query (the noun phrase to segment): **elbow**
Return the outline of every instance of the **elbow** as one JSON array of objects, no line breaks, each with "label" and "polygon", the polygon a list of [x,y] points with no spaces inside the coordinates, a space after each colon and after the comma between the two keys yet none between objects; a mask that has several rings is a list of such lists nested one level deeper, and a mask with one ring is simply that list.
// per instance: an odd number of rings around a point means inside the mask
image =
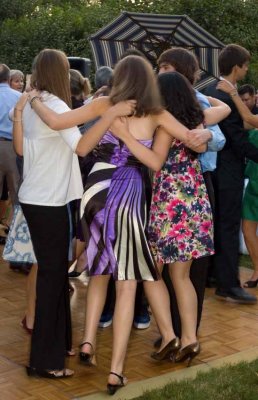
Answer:
[{"label": "elbow", "polygon": [[86,153],[81,150],[76,148],[75,152],[78,156],[83,157],[87,155],[87,153]]},{"label": "elbow", "polygon": [[76,154],[81,157],[85,157],[90,151],[91,150],[86,150],[82,143],[81,142],[82,138],[81,138],[78,143],[76,148],[75,151]]},{"label": "elbow", "polygon": [[228,106],[226,106],[225,113],[224,119],[225,118],[231,113],[231,108]]},{"label": "elbow", "polygon": [[60,125],[59,119],[54,116],[50,116],[48,119],[42,118],[43,122],[51,129],[56,131],[64,128],[61,126]]},{"label": "elbow", "polygon": [[258,126],[258,119],[255,118],[257,117],[251,114],[248,114],[244,119],[244,121],[250,125],[255,127],[256,129]]},{"label": "elbow", "polygon": [[154,172],[156,172],[160,171],[164,163],[165,162],[157,162],[153,163],[150,167]]},{"label": "elbow", "polygon": [[52,120],[53,119],[49,120],[47,124],[51,129],[56,131],[60,129],[60,127],[57,120],[54,119]]},{"label": "elbow", "polygon": [[78,156],[83,157],[86,155],[85,152],[84,153],[79,145],[78,145],[75,150],[75,152]]}]

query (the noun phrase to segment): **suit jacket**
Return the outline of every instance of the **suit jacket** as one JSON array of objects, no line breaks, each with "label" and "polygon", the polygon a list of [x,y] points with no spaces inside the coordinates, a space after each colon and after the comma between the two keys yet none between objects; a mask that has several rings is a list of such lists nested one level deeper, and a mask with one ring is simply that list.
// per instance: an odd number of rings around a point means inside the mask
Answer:
[{"label": "suit jacket", "polygon": [[226,139],[226,143],[223,149],[218,154],[216,176],[216,183],[219,190],[223,190],[227,189],[232,190],[243,189],[245,158],[251,159],[255,162],[258,162],[258,149],[253,144],[249,143],[247,133],[243,127],[243,122],[239,113],[233,101],[229,95],[221,91],[216,89],[217,82],[207,87],[205,91],[206,95],[216,98],[228,104],[231,109],[229,116],[220,122],[219,125]]}]

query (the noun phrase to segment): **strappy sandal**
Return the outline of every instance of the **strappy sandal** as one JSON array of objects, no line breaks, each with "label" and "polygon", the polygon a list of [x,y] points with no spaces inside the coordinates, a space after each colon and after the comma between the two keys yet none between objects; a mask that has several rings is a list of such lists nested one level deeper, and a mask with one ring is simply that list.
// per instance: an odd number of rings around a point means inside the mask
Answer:
[{"label": "strappy sandal", "polygon": [[91,348],[93,352],[92,353],[88,353],[80,351],[79,356],[80,362],[89,366],[93,365],[92,363],[93,355],[94,357],[94,352],[93,345],[89,342],[85,341],[87,342],[83,342],[79,347],[80,349],[86,344],[88,344]]},{"label": "strappy sandal", "polygon": [[108,383],[107,386],[107,391],[109,395],[114,395],[118,389],[119,389],[124,386],[125,386],[127,380],[126,379],[123,375],[120,375],[114,372],[110,372],[111,375],[115,375],[119,380],[121,382],[117,384],[112,384]]},{"label": "strappy sandal", "polygon": [[258,279],[254,280],[250,280],[245,282],[243,286],[246,288],[256,288],[258,284]]},{"label": "strappy sandal", "polygon": [[28,376],[33,377],[41,377],[51,379],[62,379],[71,377],[74,375],[74,371],[70,370],[71,369],[55,370],[38,370],[38,369],[27,366],[26,368],[27,374]]}]

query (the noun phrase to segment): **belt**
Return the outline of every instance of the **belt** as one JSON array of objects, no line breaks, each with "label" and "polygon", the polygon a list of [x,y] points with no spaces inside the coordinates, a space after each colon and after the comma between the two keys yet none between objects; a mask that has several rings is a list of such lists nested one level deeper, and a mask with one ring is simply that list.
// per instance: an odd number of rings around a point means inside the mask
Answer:
[{"label": "belt", "polygon": [[12,141],[12,139],[4,138],[5,137],[0,137],[0,141]]}]

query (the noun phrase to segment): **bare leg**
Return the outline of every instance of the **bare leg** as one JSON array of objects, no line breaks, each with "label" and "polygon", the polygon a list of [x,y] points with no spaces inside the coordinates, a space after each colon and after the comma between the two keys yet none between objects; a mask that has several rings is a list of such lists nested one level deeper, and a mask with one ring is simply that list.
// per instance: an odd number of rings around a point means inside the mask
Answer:
[{"label": "bare leg", "polygon": [[5,223],[9,225],[11,215],[10,214],[11,208],[11,204],[10,200],[0,200],[0,221],[4,221],[2,222]]},{"label": "bare leg", "polygon": [[164,282],[161,278],[159,281],[144,281],[144,290],[153,313],[155,319],[162,337],[162,341],[160,349],[161,351],[174,337],[175,339],[175,334],[173,328],[171,317],[170,306],[170,301],[168,292]]},{"label": "bare leg", "polygon": [[244,219],[242,222],[242,228],[246,245],[249,253],[253,262],[254,270],[250,280],[257,280],[258,278],[258,237],[256,231],[257,233],[258,222],[248,220]]},{"label": "bare leg", "polygon": [[[126,353],[132,325],[134,313],[134,308],[137,280],[128,280],[126,281],[116,281],[116,300],[113,321],[113,345],[112,350],[111,371],[116,373],[119,375],[123,375],[123,370]],[[114,375],[109,375],[108,383],[113,384],[118,384],[118,378]]]},{"label": "bare leg", "polygon": [[26,322],[27,326],[29,329],[33,329],[35,314],[35,310],[36,292],[36,288],[37,274],[38,268],[37,264],[33,264],[30,270],[29,274],[27,278],[27,306],[25,316],[26,314]]},{"label": "bare leg", "polygon": [[[106,297],[108,283],[111,275],[99,275],[97,276],[91,276],[87,290],[85,322],[84,334],[82,342],[87,342],[91,343],[94,350],[96,345],[96,336],[98,325],[99,320],[103,309]],[[91,354],[93,350],[89,344],[85,344],[85,345],[81,347],[81,351]]]},{"label": "bare leg", "polygon": [[192,261],[188,261],[186,262],[176,262],[169,265],[169,272],[171,277],[175,292],[176,296],[181,320],[182,330],[182,335],[181,339],[182,347],[183,348],[188,345],[197,341],[196,335],[197,317],[197,295],[189,276],[191,267]]}]

